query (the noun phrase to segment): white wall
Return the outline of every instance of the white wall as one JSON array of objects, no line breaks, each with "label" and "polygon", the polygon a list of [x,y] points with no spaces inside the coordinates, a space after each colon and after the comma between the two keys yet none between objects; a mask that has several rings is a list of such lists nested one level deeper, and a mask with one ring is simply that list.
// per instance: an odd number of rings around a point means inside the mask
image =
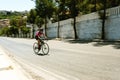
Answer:
[{"label": "white wall", "polygon": [[[77,22],[76,20],[76,26],[77,32],[79,39],[84,40],[88,40],[99,39],[101,38],[102,28],[102,21],[103,20],[99,19],[99,17],[98,13],[90,13],[92,14],[83,15],[76,18]],[[107,10],[107,17],[108,15],[105,25],[105,33],[106,39],[111,40],[120,40],[120,6],[118,7],[112,8]],[[67,19],[69,20],[60,21],[60,37],[63,38],[74,38],[73,23],[73,19]],[[48,30],[47,28],[48,37],[55,38],[57,37],[57,29],[58,23],[56,22],[57,23],[49,24],[48,25]]]},{"label": "white wall", "polygon": [[53,23],[55,24],[48,24],[47,27],[48,25],[47,30],[47,36],[51,38],[56,38],[57,36],[57,23]]},{"label": "white wall", "polygon": [[[101,27],[102,23],[101,25],[101,20],[98,19],[99,16],[95,13],[91,13],[91,14],[80,16],[75,19],[77,19],[76,26],[77,32],[79,39],[88,40],[94,39],[98,38],[96,39],[100,38],[101,32]],[[69,20],[60,21],[60,30],[59,28],[60,32],[60,37],[63,38],[74,38],[73,22],[73,19],[67,19]],[[49,37],[53,38],[57,37],[57,31],[58,23],[56,22],[57,23],[49,24],[48,23],[48,27],[47,32]],[[94,16],[95,15],[97,16]]]},{"label": "white wall", "polygon": [[106,38],[109,40],[120,40],[120,15],[113,15],[115,16],[110,16],[106,21],[106,30],[105,28],[106,32]]},{"label": "white wall", "polygon": [[77,27],[79,39],[86,40],[99,39],[101,38],[101,25],[102,25],[100,20],[96,19],[93,19],[91,20],[82,21],[78,23],[77,24],[78,29]]},{"label": "white wall", "polygon": [[69,20],[61,21],[60,24],[61,24],[60,29],[60,37],[63,38],[74,38],[74,36],[73,25],[71,24],[72,20],[73,19],[67,19]]}]

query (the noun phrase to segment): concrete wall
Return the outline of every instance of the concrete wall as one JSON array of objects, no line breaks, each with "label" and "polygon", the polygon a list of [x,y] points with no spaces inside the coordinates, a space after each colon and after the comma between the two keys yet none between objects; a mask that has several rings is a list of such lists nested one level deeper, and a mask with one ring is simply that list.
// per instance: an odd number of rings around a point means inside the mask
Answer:
[{"label": "concrete wall", "polygon": [[[95,13],[88,14],[86,15],[79,16],[75,19],[77,19],[76,24],[77,33],[79,38],[79,39],[84,40],[88,40],[99,39],[101,38],[102,28],[102,21],[103,20],[99,19],[99,16],[97,12]],[[120,40],[120,33],[119,35],[120,29],[120,7],[116,7],[114,8],[108,9],[107,12],[107,17],[105,25],[105,33],[106,39],[111,40]],[[69,20],[60,21],[60,37],[63,38],[74,38],[73,23],[73,19],[67,19]],[[55,38],[57,37],[57,29],[58,23],[56,22],[57,23],[48,24],[48,30],[47,28],[48,37]]]},{"label": "concrete wall", "polygon": [[97,19],[91,19],[93,20],[89,20],[78,22],[77,25],[78,35],[79,39],[86,40],[99,39],[101,38],[101,21]]},{"label": "concrete wall", "polygon": [[57,36],[57,23],[53,23],[55,24],[48,24],[47,27],[48,25],[47,30],[47,36],[51,38],[56,38]]},{"label": "concrete wall", "polygon": [[108,11],[108,17],[106,21],[106,29],[105,27],[106,34],[106,38],[109,40],[120,40],[120,6],[118,7],[117,7],[109,9],[108,9],[107,13]]},{"label": "concrete wall", "polygon": [[[60,31],[59,36],[62,38],[74,38],[74,36],[73,27],[71,23],[72,19],[67,19],[69,20],[60,21],[60,24],[59,33]],[[55,38],[57,37],[58,23],[58,22],[55,23],[46,25],[48,26],[47,31],[48,35],[47,33],[48,37]]]},{"label": "concrete wall", "polygon": [[116,15],[114,16],[110,16],[106,21],[106,30],[105,28],[106,32],[106,38],[109,40],[120,40],[120,15]]},{"label": "concrete wall", "polygon": [[102,29],[101,24],[102,26],[101,21],[99,18],[98,14],[96,13],[92,13],[90,14],[84,15],[80,17],[77,17],[77,30],[79,39],[86,40],[100,39],[101,37],[101,27]]}]

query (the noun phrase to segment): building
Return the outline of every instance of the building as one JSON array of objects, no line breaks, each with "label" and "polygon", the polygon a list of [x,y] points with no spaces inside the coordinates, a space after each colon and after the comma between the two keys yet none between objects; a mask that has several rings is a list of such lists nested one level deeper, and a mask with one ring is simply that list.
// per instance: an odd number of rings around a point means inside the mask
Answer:
[{"label": "building", "polygon": [[8,19],[0,19],[0,28],[10,26],[10,20]]}]

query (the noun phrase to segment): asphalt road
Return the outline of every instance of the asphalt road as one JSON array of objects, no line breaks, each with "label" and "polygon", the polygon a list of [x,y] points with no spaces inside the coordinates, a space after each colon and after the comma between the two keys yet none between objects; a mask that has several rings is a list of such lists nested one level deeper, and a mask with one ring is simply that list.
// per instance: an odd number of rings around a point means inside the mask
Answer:
[{"label": "asphalt road", "polygon": [[19,63],[30,73],[34,76],[36,76],[36,80],[120,80],[120,54],[119,43],[98,43],[94,42],[88,43],[79,43],[62,41],[50,40],[46,43],[48,43],[50,47],[50,51],[48,55],[38,55],[34,54],[32,47],[32,46],[35,41],[34,39],[26,39],[14,38],[10,38],[0,37],[0,45],[4,47],[16,60]]}]

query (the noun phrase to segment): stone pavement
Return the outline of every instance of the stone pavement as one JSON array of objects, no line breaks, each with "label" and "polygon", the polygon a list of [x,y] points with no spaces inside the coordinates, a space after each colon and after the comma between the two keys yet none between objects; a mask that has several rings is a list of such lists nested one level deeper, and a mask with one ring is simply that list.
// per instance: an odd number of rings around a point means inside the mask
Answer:
[{"label": "stone pavement", "polygon": [[7,54],[6,54],[4,49],[0,46],[0,80],[31,80],[30,77],[31,76],[27,76],[29,75],[23,70],[22,69],[19,65],[15,64],[15,62],[13,62]]}]

